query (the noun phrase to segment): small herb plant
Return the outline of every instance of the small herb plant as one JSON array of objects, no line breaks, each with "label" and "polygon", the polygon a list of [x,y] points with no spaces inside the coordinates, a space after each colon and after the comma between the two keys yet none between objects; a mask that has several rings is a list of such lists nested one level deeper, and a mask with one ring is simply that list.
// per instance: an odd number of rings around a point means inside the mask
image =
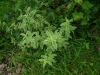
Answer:
[{"label": "small herb plant", "polygon": [[34,50],[38,50],[37,49],[41,50],[46,51],[44,55],[41,55],[41,58],[38,60],[43,63],[43,67],[45,67],[46,64],[52,65],[53,61],[54,63],[55,61],[54,57],[57,56],[55,52],[56,51],[61,49],[63,48],[67,49],[65,48],[67,47],[69,38],[71,38],[71,34],[76,28],[76,27],[71,25],[72,20],[70,20],[66,18],[66,21],[62,23],[61,24],[59,28],[57,28],[54,30],[52,25],[50,25],[50,23],[40,14],[38,12],[35,8],[35,10],[31,10],[31,9],[29,6],[25,12],[25,14],[22,14],[17,18],[17,22],[13,22],[10,27],[10,31],[12,34],[11,33],[12,43],[18,44],[17,45],[18,47],[22,49],[23,52],[25,48],[25,50],[31,48]]}]

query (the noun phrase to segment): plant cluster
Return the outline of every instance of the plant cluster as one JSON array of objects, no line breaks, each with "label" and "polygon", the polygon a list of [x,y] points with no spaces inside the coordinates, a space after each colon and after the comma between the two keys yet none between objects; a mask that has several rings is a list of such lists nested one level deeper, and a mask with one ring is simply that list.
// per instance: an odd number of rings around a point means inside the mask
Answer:
[{"label": "plant cluster", "polygon": [[34,50],[44,50],[42,51],[46,50],[46,53],[40,57],[42,57],[42,58],[38,60],[42,62],[43,62],[43,67],[48,63],[50,65],[52,65],[52,62],[55,62],[54,57],[57,55],[55,54],[54,53],[54,52],[63,48],[67,49],[66,48],[68,43],[69,38],[71,38],[71,32],[73,32],[76,28],[76,27],[71,25],[71,21],[73,20],[68,20],[66,17],[66,21],[60,24],[61,27],[57,28],[55,26],[51,25],[50,24],[41,14],[39,14],[37,10],[31,10],[33,11],[29,10],[32,8],[28,7],[25,12],[25,14],[21,14],[17,19],[17,23],[15,22],[12,23],[10,27],[10,29],[8,29],[9,27],[6,29],[9,30],[10,30],[12,42],[13,43],[18,45],[18,47],[22,49],[23,52],[24,50],[24,49],[28,51],[29,48],[32,48]]},{"label": "plant cluster", "polygon": [[[52,1],[44,0],[12,0],[8,1],[2,1],[0,4],[1,5],[5,4],[6,5],[5,9],[2,9],[3,5],[0,9],[5,10],[1,12],[0,31],[0,39],[1,39],[0,43],[0,47],[1,51],[0,52],[6,52],[7,48],[11,53],[12,57],[11,61],[15,66],[15,62],[19,62],[24,63],[24,61],[29,65],[30,62],[34,60],[32,60],[36,55],[35,61],[41,63],[43,68],[46,68],[47,65],[53,66],[54,69],[57,69],[53,65],[53,63],[62,64],[58,62],[61,61],[64,66],[64,68],[69,75],[72,75],[69,70],[66,70],[66,66],[73,65],[75,62],[81,64],[83,68],[83,66],[87,67],[87,62],[85,61],[89,58],[86,58],[84,62],[80,61],[81,62],[77,62],[78,59],[81,60],[79,56],[80,56],[84,57],[85,53],[85,50],[88,54],[88,50],[91,54],[90,49],[95,49],[95,48],[94,44],[98,44],[100,43],[99,34],[100,25],[99,19],[100,21],[98,14],[97,16],[100,7],[99,4],[94,3],[99,1],[79,0],[50,0]],[[79,74],[78,71],[72,69],[72,73],[76,75]],[[15,3],[13,4],[14,8],[12,10],[9,3]],[[91,69],[91,75],[95,75],[95,72],[96,72],[97,75],[97,71],[92,71]],[[63,70],[61,70],[62,75],[66,75],[66,73],[63,74]],[[96,45],[96,48],[98,48],[97,52],[99,52],[99,46],[97,47]],[[94,63],[89,62],[92,67]],[[13,50],[9,50],[9,48],[13,48]],[[83,70],[78,64],[77,67],[79,67]],[[14,55],[18,55],[16,57],[12,56]],[[7,13],[4,12],[9,12],[9,16]],[[84,74],[88,74],[87,71],[86,73],[82,73]],[[22,75],[28,75],[26,74],[22,73],[24,74]],[[95,37],[93,36],[95,33]],[[45,74],[43,71],[43,75]],[[34,67],[33,65],[30,66]],[[64,63],[68,62],[67,63],[67,64]],[[82,52],[83,54],[80,53]]]}]

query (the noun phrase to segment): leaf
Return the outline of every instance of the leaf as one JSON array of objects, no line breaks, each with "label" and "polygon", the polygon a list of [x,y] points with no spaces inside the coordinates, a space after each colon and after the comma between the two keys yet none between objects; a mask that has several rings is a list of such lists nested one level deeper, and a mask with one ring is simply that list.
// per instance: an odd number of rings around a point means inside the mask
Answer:
[{"label": "leaf", "polygon": [[52,41],[52,44],[53,48],[57,50],[57,45],[56,41]]},{"label": "leaf", "polygon": [[87,42],[83,42],[83,45],[87,48],[85,49],[89,49],[89,43]]},{"label": "leaf", "polygon": [[48,14],[49,18],[51,18],[53,20],[57,19],[56,18],[56,14],[53,12],[49,12]]},{"label": "leaf", "polygon": [[20,35],[24,37],[26,37],[26,34],[22,33]]},{"label": "leaf", "polygon": [[82,4],[83,0],[74,0],[75,3]]},{"label": "leaf", "polygon": [[42,58],[38,60],[43,63],[43,69],[47,64],[52,66],[53,65],[51,64],[55,62],[54,57],[57,55],[55,54],[49,53],[51,54],[46,55],[46,54],[41,56]]},{"label": "leaf", "polygon": [[57,38],[56,34],[55,34],[51,31],[46,31],[47,37],[44,41],[44,44],[50,47],[51,47],[51,48],[56,50],[57,48],[57,43],[56,42]]},{"label": "leaf", "polygon": [[76,20],[74,21],[79,20],[83,18],[83,13],[81,12],[74,12],[73,15],[73,19]]},{"label": "leaf", "polygon": [[88,10],[93,7],[93,4],[88,1],[84,1],[82,5],[82,7],[84,10]]},{"label": "leaf", "polygon": [[21,8],[22,4],[22,1],[18,1],[16,4],[14,11],[15,10],[16,11]]},{"label": "leaf", "polygon": [[74,29],[75,31],[76,27],[74,26],[69,25],[72,23],[69,23],[73,20],[70,20],[66,19],[66,22],[61,23],[60,27],[61,26],[60,32],[64,33],[66,37],[67,41],[70,37],[71,39],[70,33],[73,32]]},{"label": "leaf", "polygon": [[88,22],[87,19],[83,18],[85,19],[82,19],[81,24],[82,25],[87,25]]},{"label": "leaf", "polygon": [[22,14],[16,19],[18,20],[22,20],[24,17]]},{"label": "leaf", "polygon": [[68,4],[66,8],[66,9],[71,10],[74,8],[75,4],[71,2],[71,3]]},{"label": "leaf", "polygon": [[52,31],[46,31],[47,36],[52,37],[53,33]]},{"label": "leaf", "polygon": [[95,65],[93,64],[95,63],[90,63],[91,66]]},{"label": "leaf", "polygon": [[26,14],[30,11],[31,7],[28,7],[26,10]]},{"label": "leaf", "polygon": [[38,47],[38,41],[34,39],[31,43],[31,46],[35,49],[39,48]]}]

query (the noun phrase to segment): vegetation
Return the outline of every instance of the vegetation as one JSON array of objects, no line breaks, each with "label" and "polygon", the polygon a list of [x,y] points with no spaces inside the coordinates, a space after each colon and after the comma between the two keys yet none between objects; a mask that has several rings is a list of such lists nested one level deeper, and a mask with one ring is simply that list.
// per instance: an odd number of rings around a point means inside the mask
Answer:
[{"label": "vegetation", "polygon": [[45,0],[1,0],[0,3],[0,55],[0,74],[3,75],[9,75],[7,74],[14,75],[98,75],[100,74],[99,70],[100,70],[100,40],[100,16],[99,10],[100,12],[100,7],[99,0],[93,1],[95,0],[49,0],[51,1]]}]

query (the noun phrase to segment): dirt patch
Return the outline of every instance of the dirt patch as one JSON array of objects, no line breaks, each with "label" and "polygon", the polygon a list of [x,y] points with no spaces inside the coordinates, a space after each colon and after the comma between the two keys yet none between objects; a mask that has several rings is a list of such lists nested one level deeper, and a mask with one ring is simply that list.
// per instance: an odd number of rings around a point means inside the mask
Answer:
[{"label": "dirt patch", "polygon": [[21,75],[20,72],[21,72],[22,64],[18,63],[15,65],[17,65],[16,69],[11,69],[6,66],[8,65],[3,63],[1,64],[0,65],[0,75]]}]

